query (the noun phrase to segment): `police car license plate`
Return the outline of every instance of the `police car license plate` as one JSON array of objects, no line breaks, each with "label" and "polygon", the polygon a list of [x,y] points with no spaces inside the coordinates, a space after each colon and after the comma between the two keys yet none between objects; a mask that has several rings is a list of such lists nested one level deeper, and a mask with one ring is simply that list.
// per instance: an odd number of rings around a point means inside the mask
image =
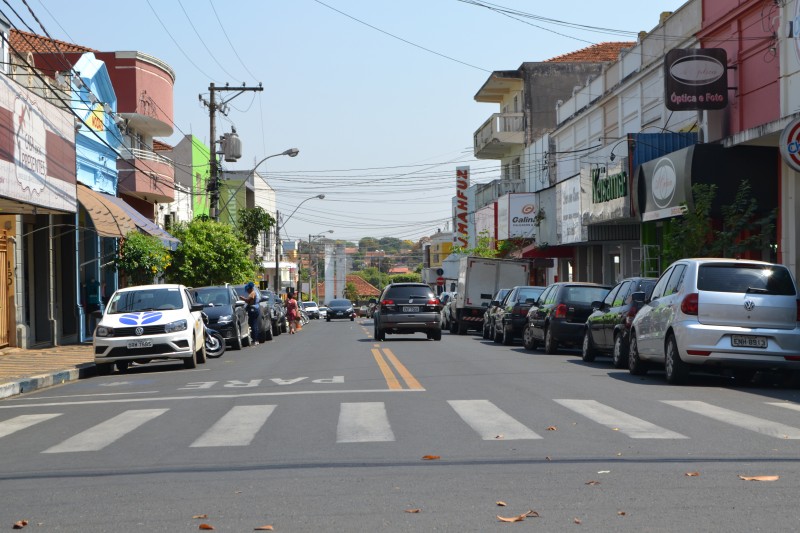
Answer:
[{"label": "police car license plate", "polygon": [[136,340],[134,341],[128,341],[127,348],[131,349],[140,348],[150,348],[154,345],[152,340]]}]

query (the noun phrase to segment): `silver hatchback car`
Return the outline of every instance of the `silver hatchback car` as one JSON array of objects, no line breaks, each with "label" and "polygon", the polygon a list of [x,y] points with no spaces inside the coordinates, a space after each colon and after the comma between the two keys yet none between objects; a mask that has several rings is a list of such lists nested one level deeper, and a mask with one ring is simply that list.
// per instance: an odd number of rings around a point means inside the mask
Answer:
[{"label": "silver hatchback car", "polygon": [[701,258],[677,260],[661,275],[647,302],[643,293],[635,293],[633,298],[645,304],[633,319],[629,356],[630,374],[640,375],[646,373],[651,362],[663,365],[668,383],[677,384],[684,381],[693,365],[722,369],[730,368],[737,382],[748,383],[758,370],[779,368],[800,370],[800,304],[795,281],[787,268],[782,265],[750,260]]}]

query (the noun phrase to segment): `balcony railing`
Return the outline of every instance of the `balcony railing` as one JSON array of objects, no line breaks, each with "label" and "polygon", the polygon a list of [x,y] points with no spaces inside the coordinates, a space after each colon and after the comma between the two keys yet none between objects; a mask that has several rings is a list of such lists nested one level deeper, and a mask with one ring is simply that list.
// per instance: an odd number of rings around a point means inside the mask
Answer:
[{"label": "balcony railing", "polygon": [[523,113],[495,113],[474,133],[474,152],[476,157],[490,159],[500,158],[506,155],[512,147],[521,146],[524,142],[524,128]]},{"label": "balcony railing", "polygon": [[160,155],[153,151],[138,149],[124,149],[122,153],[122,158],[117,160],[117,167],[119,174],[119,191],[137,197],[149,202],[168,203],[174,201],[174,163],[169,159]]}]

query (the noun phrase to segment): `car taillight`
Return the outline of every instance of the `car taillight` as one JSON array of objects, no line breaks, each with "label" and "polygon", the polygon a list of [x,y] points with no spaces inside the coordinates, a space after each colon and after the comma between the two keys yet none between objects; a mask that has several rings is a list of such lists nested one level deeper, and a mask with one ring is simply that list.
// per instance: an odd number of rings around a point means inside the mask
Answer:
[{"label": "car taillight", "polygon": [[556,307],[554,317],[557,318],[566,318],[568,308],[567,305],[562,303],[563,304],[560,304]]},{"label": "car taillight", "polygon": [[427,301],[427,305],[430,306],[435,306],[440,305],[440,301],[437,299],[431,299]]},{"label": "car taillight", "polygon": [[691,293],[686,295],[682,301],[680,308],[683,313],[689,315],[698,315],[698,297],[699,297],[697,293]]},{"label": "car taillight", "polygon": [[394,301],[390,299],[386,299],[381,301],[381,305],[384,306],[392,306],[394,305]]},{"label": "car taillight", "polygon": [[512,310],[512,315],[514,316],[518,316],[523,317],[527,315],[527,309],[524,309],[519,306],[514,306]]}]

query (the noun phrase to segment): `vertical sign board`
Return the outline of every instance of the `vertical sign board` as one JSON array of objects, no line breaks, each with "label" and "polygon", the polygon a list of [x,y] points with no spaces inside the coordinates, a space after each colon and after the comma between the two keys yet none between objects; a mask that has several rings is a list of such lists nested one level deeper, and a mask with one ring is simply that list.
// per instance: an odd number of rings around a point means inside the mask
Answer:
[{"label": "vertical sign board", "polygon": [[580,176],[566,180],[559,184],[560,194],[561,216],[560,220],[561,230],[561,236],[560,243],[565,244],[581,242],[582,238],[581,223],[581,199]]},{"label": "vertical sign board", "polygon": [[456,188],[454,236],[454,245],[465,248],[469,246],[469,226],[468,222],[469,210],[469,202],[466,192],[469,187],[470,170],[469,166],[456,167]]},{"label": "vertical sign board", "polygon": [[538,209],[537,202],[537,197],[535,193],[510,193],[497,199],[498,213],[498,240],[505,240],[511,238],[535,238],[536,217]]},{"label": "vertical sign board", "polygon": [[727,55],[725,49],[716,48],[706,49],[674,49],[667,52],[664,62],[665,96],[666,108],[673,111],[698,110],[715,110],[724,109],[728,104],[727,69]]}]

